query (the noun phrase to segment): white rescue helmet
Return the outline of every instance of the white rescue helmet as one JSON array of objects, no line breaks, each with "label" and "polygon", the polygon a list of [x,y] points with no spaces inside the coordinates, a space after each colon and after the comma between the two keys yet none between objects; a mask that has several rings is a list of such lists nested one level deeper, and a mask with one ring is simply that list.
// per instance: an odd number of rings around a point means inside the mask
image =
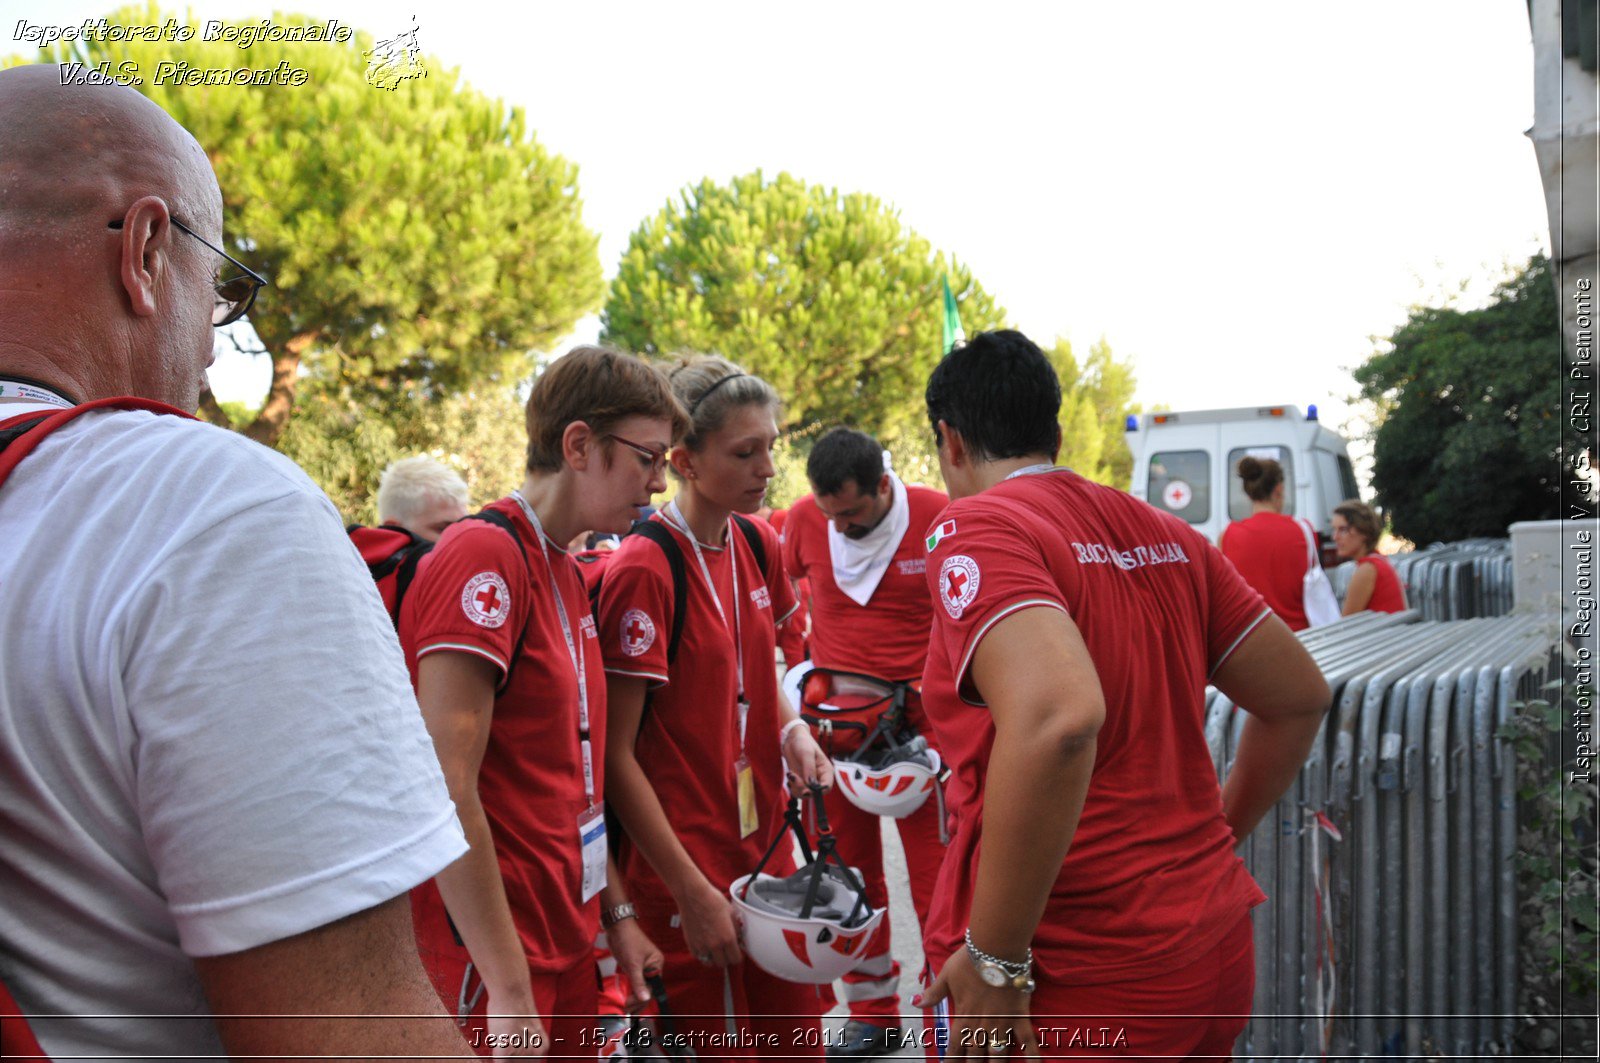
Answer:
[{"label": "white rescue helmet", "polygon": [[836,785],[850,802],[869,814],[904,819],[916,812],[937,789],[942,763],[937,751],[927,747],[926,740],[919,737],[877,761],[841,758],[833,758]]},{"label": "white rescue helmet", "polygon": [[[742,920],[744,950],[759,967],[776,977],[801,984],[828,984],[860,964],[872,935],[884,917],[884,909],[872,907],[861,891],[859,873],[848,876],[837,867],[810,864],[783,879],[759,872],[736,879],[728,889]],[[816,896],[807,915],[806,897],[815,880]]]}]

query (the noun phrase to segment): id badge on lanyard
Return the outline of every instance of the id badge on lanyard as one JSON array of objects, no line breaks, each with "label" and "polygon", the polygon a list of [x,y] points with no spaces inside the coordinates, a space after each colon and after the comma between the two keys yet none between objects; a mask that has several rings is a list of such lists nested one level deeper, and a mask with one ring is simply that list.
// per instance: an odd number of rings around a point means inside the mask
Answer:
[{"label": "id badge on lanyard", "polygon": [[749,702],[741,699],[738,704],[741,739],[741,752],[734,764],[737,790],[740,838],[744,839],[755,833],[759,827],[759,822],[752,765],[742,746],[743,732],[750,708]]},{"label": "id badge on lanyard", "polygon": [[608,845],[603,804],[594,804],[578,816],[578,832],[582,858],[581,902],[585,904],[605,887],[607,880],[607,861]]},{"label": "id badge on lanyard", "polygon": [[753,768],[745,750],[746,729],[751,706],[745,694],[745,686],[738,553],[735,543],[739,537],[728,528],[728,559],[732,589],[733,615],[731,622],[725,610],[698,540],[674,500],[669,505],[663,516],[687,537],[692,548],[712,603],[733,641],[736,676],[739,691],[736,704],[739,741],[739,753],[734,763],[740,838],[747,838],[756,832],[760,825],[756,798]]},{"label": "id badge on lanyard", "polygon": [[577,818],[577,829],[581,858],[580,902],[586,904],[605,887],[607,880],[607,838],[603,804],[596,796],[594,757],[591,741],[587,674],[581,629],[575,634],[547,552],[547,537],[537,514],[520,492],[514,491],[512,496],[519,504],[539,538],[539,550],[577,685],[579,714],[578,739],[583,787],[588,806]]}]

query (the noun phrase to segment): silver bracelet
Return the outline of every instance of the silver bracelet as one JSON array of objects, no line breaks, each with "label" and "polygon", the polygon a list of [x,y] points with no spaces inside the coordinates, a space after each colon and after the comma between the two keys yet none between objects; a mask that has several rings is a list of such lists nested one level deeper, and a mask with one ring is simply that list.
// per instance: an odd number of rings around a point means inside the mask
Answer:
[{"label": "silver bracelet", "polygon": [[969,926],[964,935],[964,941],[969,955],[981,963],[987,963],[999,967],[1008,975],[1014,978],[1026,977],[1031,971],[1034,957],[1030,946],[1026,951],[1026,958],[1021,961],[1009,961],[998,958],[981,950],[974,944]]}]

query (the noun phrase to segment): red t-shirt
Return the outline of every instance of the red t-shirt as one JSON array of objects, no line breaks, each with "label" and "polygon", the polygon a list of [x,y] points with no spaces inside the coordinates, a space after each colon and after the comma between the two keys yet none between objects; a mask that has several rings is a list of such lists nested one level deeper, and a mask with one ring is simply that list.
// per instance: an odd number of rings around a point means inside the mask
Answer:
[{"label": "red t-shirt", "polygon": [[1376,571],[1376,581],[1373,593],[1366,607],[1367,611],[1394,613],[1403,611],[1407,608],[1403,586],[1393,568],[1381,554],[1367,554],[1356,561],[1358,565],[1371,565]]},{"label": "red t-shirt", "polygon": [[790,576],[808,579],[813,601],[812,661],[817,665],[897,680],[920,677],[927,654],[932,612],[924,571],[926,562],[925,531],[949,502],[943,492],[920,486],[906,486],[910,514],[908,529],[867,606],[862,606],[839,589],[834,579],[827,520],[810,494],[792,506],[784,534],[784,560]]},{"label": "red t-shirt", "polygon": [[[503,672],[515,653],[510,687],[497,695],[478,782],[479,794],[491,829],[507,897],[531,969],[544,972],[564,970],[591,952],[598,927],[598,897],[581,903],[582,863],[578,823],[588,804],[583,783],[577,680],[558,616],[547,569],[539,557],[540,539],[514,499],[502,499],[487,507],[509,515],[527,552],[527,566],[516,543],[501,529],[478,519],[453,523],[422,562],[402,604],[400,634],[414,685],[420,658],[435,652],[459,652],[485,657]],[[575,638],[583,650],[589,705],[592,761],[597,799],[604,795],[605,681],[602,658],[584,584],[575,564],[558,544],[544,544]]]},{"label": "red t-shirt", "polygon": [[1178,968],[1211,948],[1263,895],[1233,851],[1233,837],[1222,816],[1221,792],[1202,729],[1206,678],[1269,612],[1226,560],[1187,524],[1123,493],[1063,471],[1015,477],[974,497],[952,503],[939,520],[942,536],[928,556],[927,581],[937,599],[923,697],[954,774],[947,798],[959,821],[932,903],[926,948],[937,966],[961,944],[975,889],[986,772],[994,736],[992,719],[971,688],[967,670],[984,635],[1002,618],[1030,606],[1062,609],[1077,623],[1099,676],[1107,707],[1082,818],[1032,943],[1040,970],[1057,983],[1078,984],[1139,978]]},{"label": "red t-shirt", "polygon": [[1303,580],[1313,558],[1302,524],[1294,518],[1273,512],[1262,512],[1226,526],[1220,539],[1219,548],[1249,585],[1263,597],[1270,608],[1295,632],[1310,627],[1304,611]]},{"label": "red t-shirt", "polygon": [[[726,627],[712,600],[689,539],[659,514],[651,518],[671,529],[684,555],[688,613],[670,675],[667,662],[674,598],[668,561],[659,546],[639,535],[626,537],[605,566],[599,602],[600,641],[607,673],[645,678],[652,689],[635,744],[635,754],[687,853],[714,886],[724,890],[734,879],[753,871],[775,834],[784,828],[784,771],[779,750],[779,697],[775,664],[776,628],[796,609],[774,530],[764,522],[755,522],[765,548],[768,568],[761,572],[743,534],[730,523],[724,548],[701,548],[729,622]],[[738,567],[738,600],[746,695],[750,704],[743,750],[752,767],[760,829],[741,840],[735,762],[741,756],[735,655],[733,565]],[[677,910],[669,890],[638,850],[624,836],[617,860],[633,900],[643,910],[661,913]],[[782,847],[766,870],[779,875],[794,869],[788,847]]]}]

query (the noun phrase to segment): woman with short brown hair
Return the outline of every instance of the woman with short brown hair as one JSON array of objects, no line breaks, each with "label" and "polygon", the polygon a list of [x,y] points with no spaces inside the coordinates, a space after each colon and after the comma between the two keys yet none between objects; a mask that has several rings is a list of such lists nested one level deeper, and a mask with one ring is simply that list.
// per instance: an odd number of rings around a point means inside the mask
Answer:
[{"label": "woman with short brown hair", "polygon": [[400,610],[400,636],[419,702],[471,851],[413,894],[422,957],[436,988],[464,1025],[473,1022],[472,1045],[481,1052],[543,1055],[555,1040],[577,1047],[598,1011],[593,941],[605,922],[610,945],[640,998],[645,966],[659,964],[659,954],[632,917],[620,877],[607,871],[604,758],[607,708],[601,654],[583,580],[564,546],[581,531],[625,532],[654,493],[663,491],[667,452],[688,422],[661,373],[634,356],[599,347],[580,347],[553,362],[536,380],[527,403],[527,473],[519,490],[449,527],[421,564]]}]

